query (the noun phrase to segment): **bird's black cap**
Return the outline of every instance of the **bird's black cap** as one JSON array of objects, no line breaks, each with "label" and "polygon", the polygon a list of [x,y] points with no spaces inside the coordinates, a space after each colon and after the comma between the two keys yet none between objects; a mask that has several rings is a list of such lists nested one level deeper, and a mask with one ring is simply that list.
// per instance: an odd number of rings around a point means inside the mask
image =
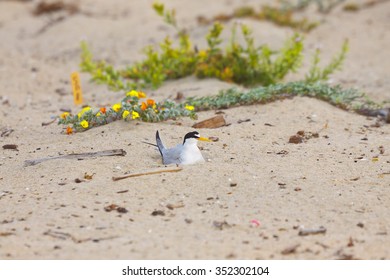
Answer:
[{"label": "bird's black cap", "polygon": [[185,135],[184,138],[183,144],[185,143],[186,139],[193,138],[198,139],[200,136],[199,132],[195,131],[191,132],[190,132]]}]

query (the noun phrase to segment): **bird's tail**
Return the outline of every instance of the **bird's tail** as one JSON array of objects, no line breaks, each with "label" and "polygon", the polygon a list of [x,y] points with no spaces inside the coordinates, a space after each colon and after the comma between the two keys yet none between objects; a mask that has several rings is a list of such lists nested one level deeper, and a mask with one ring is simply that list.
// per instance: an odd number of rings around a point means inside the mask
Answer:
[{"label": "bird's tail", "polygon": [[147,144],[152,146],[159,147],[157,145],[149,142],[143,141],[141,141],[142,143]]},{"label": "bird's tail", "polygon": [[165,150],[165,147],[162,142],[160,138],[158,130],[156,132],[156,140],[157,146],[161,155],[162,157],[163,155],[163,150]]}]

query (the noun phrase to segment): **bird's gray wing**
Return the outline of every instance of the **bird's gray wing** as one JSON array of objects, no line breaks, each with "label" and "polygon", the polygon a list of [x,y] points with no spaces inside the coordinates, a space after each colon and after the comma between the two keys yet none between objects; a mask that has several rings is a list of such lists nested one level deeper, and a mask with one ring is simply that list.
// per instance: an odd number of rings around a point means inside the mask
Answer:
[{"label": "bird's gray wing", "polygon": [[163,150],[162,154],[163,160],[163,164],[179,164],[180,162],[180,157],[182,149],[182,145],[180,144],[170,149],[167,149]]},{"label": "bird's gray wing", "polygon": [[178,145],[172,148],[168,149],[163,144],[158,131],[156,131],[156,140],[157,146],[162,157],[163,164],[179,164],[180,162],[180,157],[183,145],[182,144],[178,144]]}]

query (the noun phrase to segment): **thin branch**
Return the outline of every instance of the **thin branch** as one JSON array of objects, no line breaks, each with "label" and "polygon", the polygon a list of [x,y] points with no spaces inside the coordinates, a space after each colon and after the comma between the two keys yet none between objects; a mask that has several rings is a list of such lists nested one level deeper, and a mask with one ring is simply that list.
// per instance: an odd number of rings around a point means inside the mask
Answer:
[{"label": "thin branch", "polygon": [[123,176],[113,177],[112,178],[113,181],[116,181],[128,178],[141,176],[148,175],[163,173],[172,172],[178,172],[182,170],[181,166],[173,169],[162,169],[145,172],[140,173],[128,174]]},{"label": "thin branch", "polygon": [[60,159],[76,159],[81,160],[87,158],[99,157],[104,156],[125,156],[126,152],[122,149],[115,149],[111,150],[108,150],[96,152],[80,153],[73,153],[68,155],[64,155],[53,157],[47,157],[38,159],[30,160],[26,160],[25,163],[25,167],[30,166],[38,164],[49,160]]}]

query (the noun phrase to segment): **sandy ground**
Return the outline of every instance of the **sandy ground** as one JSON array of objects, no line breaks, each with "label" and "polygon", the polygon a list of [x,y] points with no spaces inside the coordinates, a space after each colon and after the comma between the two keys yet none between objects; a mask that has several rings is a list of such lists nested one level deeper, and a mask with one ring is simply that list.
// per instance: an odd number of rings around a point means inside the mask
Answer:
[{"label": "sandy ground", "polygon": [[[390,259],[390,125],[374,126],[376,120],[340,110],[324,102],[307,98],[298,98],[262,105],[236,108],[223,111],[229,126],[211,130],[201,129],[201,135],[219,137],[219,142],[201,144],[207,163],[185,167],[181,172],[143,176],[114,182],[111,178],[128,172],[141,172],[163,167],[157,151],[140,141],[154,141],[155,130],[159,129],[165,143],[170,146],[182,141],[183,135],[192,130],[193,121],[188,119],[153,124],[121,121],[70,136],[63,134],[63,127],[53,124],[46,126],[41,125],[60,113],[60,108],[78,109],[73,103],[69,81],[70,72],[78,70],[81,40],[87,40],[97,58],[107,59],[119,67],[142,58],[141,50],[145,45],[156,43],[174,31],[165,26],[150,7],[152,1],[118,1],[87,0],[79,2],[82,12],[68,17],[66,13],[36,17],[31,14],[38,1],[0,1],[0,130],[13,129],[13,133],[0,137],[0,145],[18,144],[18,151],[0,148],[0,259]],[[319,27],[305,36],[306,54],[311,54],[316,47],[322,47],[324,62],[338,52],[345,37],[350,40],[350,50],[342,71],[332,76],[332,82],[365,90],[374,100],[390,101],[390,32],[390,1],[353,13],[347,13],[338,7],[325,17],[313,9],[305,15],[323,21]],[[211,17],[220,13],[227,13],[243,3],[257,7],[260,1],[173,1],[165,1],[167,7],[176,8],[179,23],[190,31],[193,40],[202,47],[208,27],[197,25],[196,16]],[[157,99],[175,96],[179,90],[187,96],[209,95],[233,86],[213,79],[199,81],[192,77],[168,83],[156,91],[146,91],[149,95]],[[279,47],[294,31],[265,22],[245,20],[253,28],[257,43],[267,42],[273,47]],[[105,87],[89,83],[89,75],[81,73],[85,102],[94,107],[116,103],[124,93],[112,93]],[[93,152],[106,149],[124,149],[128,154],[123,157],[104,157],[81,160],[52,160],[34,166],[24,167],[25,160],[71,153]],[[319,132],[319,136],[301,144],[288,144],[289,137],[299,131]],[[307,236],[298,235],[300,228],[317,229],[322,226],[327,233]],[[111,203],[124,208],[129,212],[104,211]],[[199,121],[214,116],[214,111],[199,113]],[[93,179],[76,183],[75,179],[83,179],[85,173],[93,174]],[[48,23],[62,14],[66,18],[55,24]],[[289,76],[288,80],[303,78],[301,73]],[[260,222],[257,227],[251,220]]]}]

